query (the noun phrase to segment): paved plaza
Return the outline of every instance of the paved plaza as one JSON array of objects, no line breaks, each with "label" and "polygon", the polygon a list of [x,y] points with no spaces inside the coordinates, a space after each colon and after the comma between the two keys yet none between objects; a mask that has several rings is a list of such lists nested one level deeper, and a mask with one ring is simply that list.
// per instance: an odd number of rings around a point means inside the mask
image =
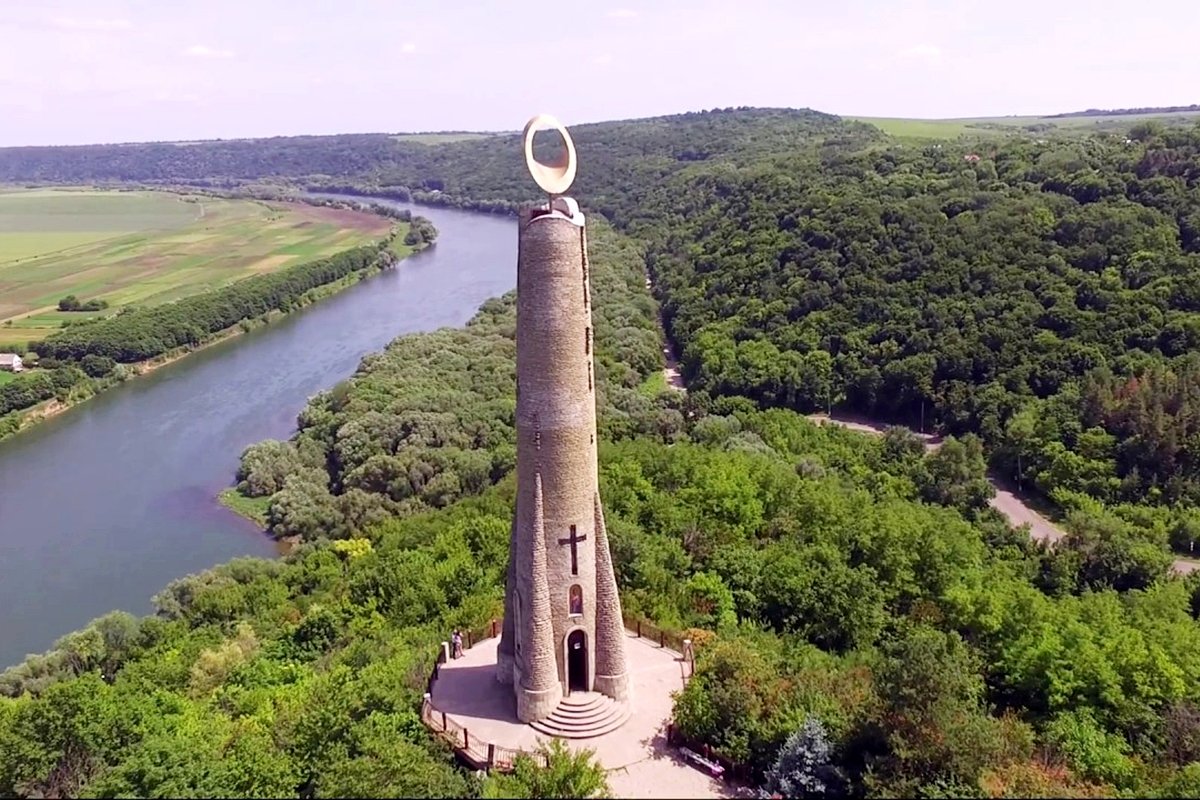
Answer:
[{"label": "paved plaza", "polygon": [[[590,739],[566,740],[573,749],[595,749],[597,758],[607,770],[610,788],[616,797],[658,798],[714,798],[738,796],[733,788],[679,758],[674,749],[667,746],[665,736],[672,709],[671,693],[683,687],[688,667],[675,652],[627,632],[626,651],[631,680],[630,720],[614,732]],[[479,642],[462,656],[443,665],[431,698],[433,705],[468,730],[472,739],[517,749],[534,750],[544,736],[516,719],[514,695],[510,687],[503,686],[494,678],[498,637]]]}]

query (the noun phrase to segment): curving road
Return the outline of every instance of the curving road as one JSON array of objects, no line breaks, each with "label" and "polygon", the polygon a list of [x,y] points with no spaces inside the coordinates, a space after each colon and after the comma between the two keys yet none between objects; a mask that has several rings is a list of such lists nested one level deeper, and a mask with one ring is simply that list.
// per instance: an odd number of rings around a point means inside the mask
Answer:
[{"label": "curving road", "polygon": [[[993,474],[987,477],[995,490],[995,494],[989,501],[989,505],[1003,515],[1014,528],[1028,523],[1030,529],[1030,536],[1037,541],[1056,543],[1066,535],[1066,531],[1029,506],[1003,481]],[[818,424],[833,424],[865,434],[878,436],[883,435],[890,426],[858,416],[837,414],[832,417],[822,414],[810,414],[807,418]],[[1173,563],[1173,571],[1178,574],[1185,575],[1200,569],[1200,561],[1184,558],[1176,558]],[[941,443],[941,438],[933,435],[911,432],[924,441],[927,450],[935,450]]]}]

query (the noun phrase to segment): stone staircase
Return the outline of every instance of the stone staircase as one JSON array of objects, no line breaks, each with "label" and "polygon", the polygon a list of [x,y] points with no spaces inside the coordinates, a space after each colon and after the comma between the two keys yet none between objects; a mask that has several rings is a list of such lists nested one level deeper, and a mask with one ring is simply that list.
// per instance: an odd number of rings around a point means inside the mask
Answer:
[{"label": "stone staircase", "polygon": [[597,692],[574,692],[562,701],[548,717],[530,724],[535,730],[558,738],[581,739],[601,736],[616,730],[630,718],[630,712],[627,706]]}]

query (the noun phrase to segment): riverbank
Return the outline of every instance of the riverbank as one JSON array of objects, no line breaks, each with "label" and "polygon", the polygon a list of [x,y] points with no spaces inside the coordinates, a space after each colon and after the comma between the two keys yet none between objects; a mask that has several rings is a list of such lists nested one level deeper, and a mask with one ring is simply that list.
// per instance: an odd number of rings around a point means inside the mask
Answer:
[{"label": "riverbank", "polygon": [[254,524],[264,536],[268,536],[274,542],[277,552],[282,558],[295,550],[302,541],[299,536],[270,537],[268,529],[268,513],[271,497],[250,498],[239,493],[236,488],[230,487],[220,492],[217,499],[223,507]]},{"label": "riverbank", "polygon": [[351,376],[363,357],[379,351],[400,335],[463,326],[487,299],[505,294],[515,286],[516,226],[504,217],[396,205],[395,210],[428,217],[438,231],[437,245],[412,254],[397,268],[384,270],[290,314],[276,316],[221,344],[192,351],[181,362],[114,386],[44,425],[39,424],[0,443],[0,602],[10,613],[0,615],[0,665],[15,664],[29,653],[44,652],[60,635],[79,629],[104,610],[119,609],[138,615],[155,612],[151,598],[176,579],[243,557],[277,558],[286,546],[262,534],[260,526],[224,508],[215,498],[230,482],[244,448],[265,439],[288,440],[308,399]]},{"label": "riverbank", "polygon": [[389,235],[378,243],[390,242],[387,248],[392,260],[379,268],[369,267],[352,272],[331,282],[314,287],[305,292],[287,309],[272,309],[257,317],[244,319],[205,338],[202,342],[173,349],[149,359],[115,366],[113,375],[87,379],[86,386],[75,386],[66,399],[52,398],[24,409],[11,412],[7,417],[17,422],[4,425],[6,418],[0,416],[0,442],[81,405],[117,385],[148,374],[215,345],[270,324],[292,313],[338,293],[381,271],[394,268],[402,260],[429,247],[432,243],[424,242],[414,245],[404,244],[404,236],[411,228],[411,223],[394,224]]}]

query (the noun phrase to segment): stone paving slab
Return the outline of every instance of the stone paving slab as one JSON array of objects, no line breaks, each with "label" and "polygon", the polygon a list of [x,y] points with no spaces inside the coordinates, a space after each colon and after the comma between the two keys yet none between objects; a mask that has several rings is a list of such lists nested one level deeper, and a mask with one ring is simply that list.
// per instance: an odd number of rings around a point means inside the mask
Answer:
[{"label": "stone paving slab", "polygon": [[[627,632],[626,652],[631,676],[630,720],[617,730],[599,737],[566,741],[573,749],[592,749],[608,773],[609,786],[616,797],[645,798],[717,798],[741,796],[736,788],[713,778],[678,757],[674,748],[668,747],[664,736],[672,711],[672,692],[682,689],[688,667],[675,652]],[[495,680],[496,652],[499,640],[494,638],[479,642],[458,659],[451,660],[442,667],[431,698],[433,705],[468,730],[472,739],[515,749],[534,750],[545,736],[517,720],[513,691]]]}]

